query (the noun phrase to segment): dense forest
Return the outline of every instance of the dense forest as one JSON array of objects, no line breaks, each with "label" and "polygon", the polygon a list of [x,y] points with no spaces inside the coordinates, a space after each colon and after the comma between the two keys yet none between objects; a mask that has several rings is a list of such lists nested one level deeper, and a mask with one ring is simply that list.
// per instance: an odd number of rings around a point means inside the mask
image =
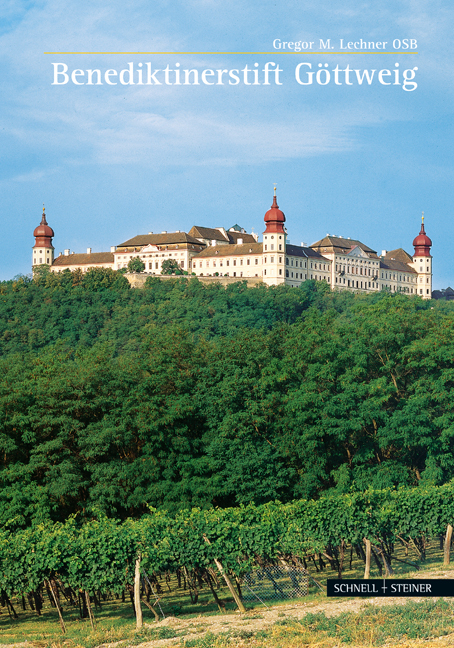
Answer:
[{"label": "dense forest", "polygon": [[332,292],[323,283],[307,282],[298,290],[284,286],[248,288],[244,283],[205,286],[191,277],[165,281],[149,277],[143,290],[131,289],[123,274],[99,269],[86,273],[65,271],[60,274],[42,273],[33,280],[23,276],[0,284],[0,523],[16,528],[44,520],[63,520],[76,511],[89,516],[96,512],[123,519],[143,514],[151,506],[173,513],[183,508],[224,506],[319,497],[322,492],[341,493],[399,486],[440,485],[454,478],[454,305],[391,294],[358,295]]}]

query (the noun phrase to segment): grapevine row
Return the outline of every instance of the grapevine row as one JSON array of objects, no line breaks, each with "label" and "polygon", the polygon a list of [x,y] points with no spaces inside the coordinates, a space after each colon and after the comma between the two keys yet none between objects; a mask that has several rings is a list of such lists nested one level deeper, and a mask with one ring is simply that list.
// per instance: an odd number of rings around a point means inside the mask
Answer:
[{"label": "grapevine row", "polygon": [[236,508],[183,511],[174,516],[154,510],[139,520],[131,519],[121,522],[101,516],[83,523],[75,516],[62,523],[44,523],[28,528],[14,531],[6,528],[0,532],[0,551],[1,589],[7,598],[18,595],[29,596],[45,584],[53,596],[56,582],[76,592],[89,593],[121,592],[136,587],[136,610],[140,574],[150,576],[169,572],[201,575],[216,568],[227,581],[240,577],[256,563],[296,560],[304,562],[316,553],[333,559],[333,548],[347,546],[376,547],[376,555],[381,555],[386,572],[389,566],[387,559],[395,542],[411,543],[418,549],[419,538],[445,534],[454,522],[454,482],[443,485],[327,496],[315,501],[301,500],[286,504],[276,502],[259,506],[251,505]]}]

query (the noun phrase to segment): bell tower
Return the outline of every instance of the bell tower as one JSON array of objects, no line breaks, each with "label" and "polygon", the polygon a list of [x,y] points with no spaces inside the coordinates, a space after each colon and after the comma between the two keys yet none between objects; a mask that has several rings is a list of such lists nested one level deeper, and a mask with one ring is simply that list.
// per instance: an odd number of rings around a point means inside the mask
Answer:
[{"label": "bell tower", "polygon": [[41,222],[35,229],[33,234],[35,238],[35,244],[33,248],[32,267],[45,264],[51,266],[54,260],[54,248],[52,244],[52,239],[54,236],[54,231],[49,226],[46,220],[45,209],[43,205],[43,210]]},{"label": "bell tower", "polygon": [[424,299],[431,299],[432,291],[432,259],[431,250],[432,242],[430,238],[426,235],[424,225],[424,213],[423,211],[421,229],[419,235],[414,239],[413,243],[415,250],[413,257],[413,266],[418,275],[417,294]]},{"label": "bell tower", "polygon": [[284,226],[285,218],[285,214],[278,208],[275,186],[272,206],[266,213],[264,217],[266,228],[263,234],[263,282],[269,285],[276,285],[285,283],[286,253],[286,240],[287,234]]}]

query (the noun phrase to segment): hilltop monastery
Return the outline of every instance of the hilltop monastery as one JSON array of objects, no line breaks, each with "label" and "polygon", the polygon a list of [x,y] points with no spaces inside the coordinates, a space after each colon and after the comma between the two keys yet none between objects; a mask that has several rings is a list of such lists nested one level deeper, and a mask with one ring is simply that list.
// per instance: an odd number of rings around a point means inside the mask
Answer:
[{"label": "hilltop monastery", "polygon": [[413,240],[414,252],[412,256],[400,248],[390,251],[383,250],[381,254],[357,240],[328,235],[309,246],[298,246],[287,243],[286,217],[278,206],[275,193],[271,207],[264,216],[265,226],[262,243],[256,234],[250,234],[237,225],[229,229],[195,226],[187,233],[180,231],[142,234],[113,247],[107,252],[93,253],[89,247],[85,254],[71,253],[69,249],[55,258],[52,242],[55,233],[47,223],[44,208],[40,225],[34,230],[33,267],[47,263],[54,273],[65,269],[86,271],[93,267],[104,267],[116,270],[126,267],[131,258],[140,257],[145,265],[145,273],[160,276],[162,262],[169,258],[176,261],[182,270],[200,277],[226,276],[240,279],[254,278],[269,285],[286,284],[297,288],[306,280],[325,281],[334,289],[368,292],[384,290],[417,295],[429,300],[432,293],[432,272],[431,239],[426,235],[423,222],[418,236]]}]

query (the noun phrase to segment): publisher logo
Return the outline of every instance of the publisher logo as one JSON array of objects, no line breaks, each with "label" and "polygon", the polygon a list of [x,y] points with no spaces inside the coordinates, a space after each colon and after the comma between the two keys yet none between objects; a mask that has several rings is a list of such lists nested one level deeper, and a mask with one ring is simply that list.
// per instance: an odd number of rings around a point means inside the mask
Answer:
[{"label": "publisher logo", "polygon": [[339,579],[328,579],[327,584],[327,595],[340,597],[351,596],[398,597],[425,597],[454,596],[454,579],[379,579],[364,580],[360,579],[343,580]]}]

